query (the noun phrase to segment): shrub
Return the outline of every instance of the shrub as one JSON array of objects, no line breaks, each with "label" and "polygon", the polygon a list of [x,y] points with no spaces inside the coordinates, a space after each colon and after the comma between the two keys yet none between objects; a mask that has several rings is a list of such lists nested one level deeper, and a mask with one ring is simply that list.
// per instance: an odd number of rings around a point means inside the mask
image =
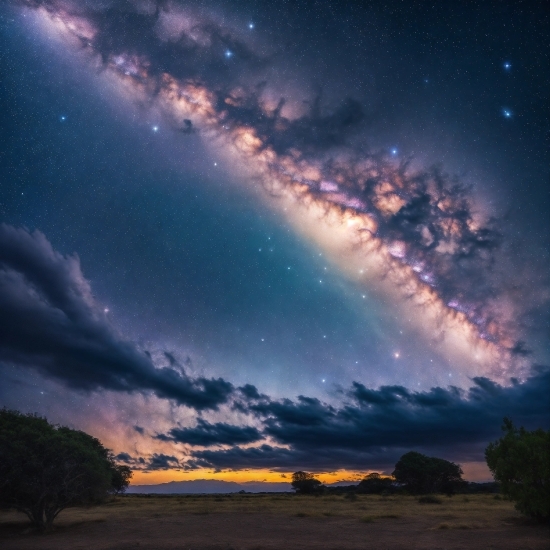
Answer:
[{"label": "shrub", "polygon": [[497,441],[490,443],[485,452],[486,461],[496,481],[500,482],[502,494],[515,502],[516,509],[525,515],[542,522],[550,522],[550,432],[539,429],[535,431],[527,431],[523,427],[516,429],[511,420],[505,417],[503,426],[504,436]]}]

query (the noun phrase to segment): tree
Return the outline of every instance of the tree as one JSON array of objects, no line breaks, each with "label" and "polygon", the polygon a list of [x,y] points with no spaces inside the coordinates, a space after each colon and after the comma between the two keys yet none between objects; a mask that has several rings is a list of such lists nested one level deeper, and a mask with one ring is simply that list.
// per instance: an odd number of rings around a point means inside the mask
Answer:
[{"label": "tree", "polygon": [[124,493],[129,484],[131,478],[133,474],[131,470],[128,466],[124,465],[115,464],[112,470],[111,483],[111,487],[112,491],[116,494]]},{"label": "tree", "polygon": [[109,493],[122,491],[127,487],[131,473],[126,467],[117,465],[111,453],[95,438],[81,431],[51,425],[45,418],[2,409],[0,413],[0,507],[13,508],[26,514],[30,520],[40,531],[49,530],[58,514],[67,507],[83,504],[97,504],[103,502]]},{"label": "tree", "polygon": [[362,481],[358,484],[357,488],[357,492],[361,493],[370,494],[380,494],[386,491],[390,491],[392,487],[393,480],[389,477],[382,477],[378,472],[373,472],[364,477]]},{"label": "tree", "polygon": [[440,492],[448,494],[453,494],[460,486],[464,484],[462,477],[463,472],[459,465],[440,458],[430,457],[417,452],[411,451],[402,456],[396,465],[392,475],[398,483],[403,484],[407,490],[413,494],[422,494]]},{"label": "tree", "polygon": [[311,494],[316,492],[320,490],[322,486],[321,482],[315,478],[313,474],[301,471],[300,471],[293,473],[291,485],[295,489],[297,493],[304,494]]},{"label": "tree", "polygon": [[517,429],[509,418],[505,418],[502,429],[506,433],[498,440],[489,444],[485,452],[487,464],[497,482],[501,483],[501,492],[516,503],[516,509],[522,513],[539,521],[550,521],[550,432],[539,429],[535,431],[527,431],[522,427]]}]

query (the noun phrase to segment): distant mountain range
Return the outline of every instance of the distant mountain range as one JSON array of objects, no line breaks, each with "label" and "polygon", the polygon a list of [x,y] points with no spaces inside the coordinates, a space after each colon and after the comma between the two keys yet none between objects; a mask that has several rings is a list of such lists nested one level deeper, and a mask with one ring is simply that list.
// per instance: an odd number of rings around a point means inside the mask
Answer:
[{"label": "distant mountain range", "polygon": [[[257,493],[258,492],[292,492],[291,484],[286,482],[258,482],[254,481],[239,483],[220,480],[199,479],[201,480],[181,481],[175,481],[153,485],[130,485],[126,492],[130,494],[140,493],[157,494],[192,494],[235,493],[242,491]],[[358,482],[336,482],[327,486],[334,486],[355,484]]]}]

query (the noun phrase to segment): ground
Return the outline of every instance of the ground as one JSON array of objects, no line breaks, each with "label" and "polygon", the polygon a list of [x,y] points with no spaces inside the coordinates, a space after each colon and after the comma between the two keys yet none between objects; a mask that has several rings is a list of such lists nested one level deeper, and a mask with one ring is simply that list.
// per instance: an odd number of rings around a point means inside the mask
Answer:
[{"label": "ground", "polygon": [[550,530],[524,519],[513,509],[513,504],[494,495],[457,495],[453,497],[438,497],[439,503],[421,504],[416,497],[404,496],[358,496],[355,500],[336,495],[310,496],[273,494],[269,495],[213,495],[143,496],[135,495],[118,497],[104,506],[66,510],[57,518],[54,531],[43,536],[33,533],[24,516],[12,511],[0,513],[0,537],[2,550],[49,549],[183,549],[251,550],[286,549],[508,549],[512,550],[548,548]]}]

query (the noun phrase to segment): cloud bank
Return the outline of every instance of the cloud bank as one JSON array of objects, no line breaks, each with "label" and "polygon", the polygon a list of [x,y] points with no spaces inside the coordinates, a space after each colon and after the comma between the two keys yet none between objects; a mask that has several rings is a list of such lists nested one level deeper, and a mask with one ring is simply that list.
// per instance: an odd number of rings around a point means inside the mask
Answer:
[{"label": "cloud bank", "polygon": [[77,256],[64,256],[54,250],[44,235],[38,231],[32,233],[3,224],[0,229],[0,355],[3,361],[34,368],[46,376],[60,380],[71,388],[87,391],[107,390],[127,392],[151,392],[158,396],[198,410],[213,409],[226,402],[233,389],[231,384],[223,379],[190,378],[181,367],[156,366],[149,355],[139,350],[134,343],[124,340],[109,323],[105,314],[95,301],[89,284],[83,276]]}]

